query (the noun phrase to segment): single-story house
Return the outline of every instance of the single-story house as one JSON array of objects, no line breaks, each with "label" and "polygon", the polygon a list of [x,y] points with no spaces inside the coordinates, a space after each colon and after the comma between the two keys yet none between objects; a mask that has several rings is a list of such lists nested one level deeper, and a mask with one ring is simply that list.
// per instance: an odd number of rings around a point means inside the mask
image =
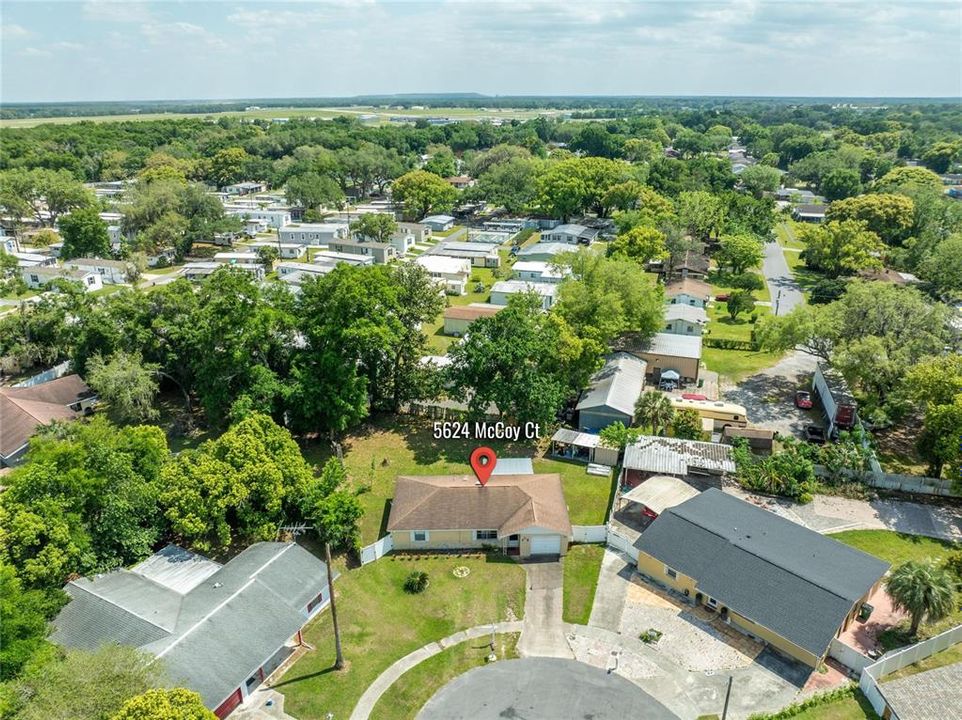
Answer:
[{"label": "single-story house", "polygon": [[544,310],[548,310],[553,304],[558,290],[558,285],[554,283],[531,282],[516,280],[507,280],[494,283],[491,289],[490,303],[496,305],[507,305],[510,297],[517,294],[532,292],[536,293],[541,299],[541,303]]},{"label": "single-story house", "polygon": [[902,285],[917,284],[921,281],[917,276],[911,273],[903,272],[885,268],[886,269],[876,271],[864,270],[858,273],[859,279]]},{"label": "single-story house", "polygon": [[236,252],[218,252],[213,257],[213,261],[219,263],[233,265],[255,264],[260,262],[260,257],[257,252],[248,252],[238,251]]},{"label": "single-story house", "polygon": [[411,222],[398,222],[398,234],[414,235],[415,242],[420,243],[426,242],[431,236],[431,228],[421,223]]},{"label": "single-story house", "polygon": [[822,223],[825,219],[828,206],[823,204],[802,204],[796,206],[792,213],[794,219],[801,222],[816,223]]},{"label": "single-story house", "polygon": [[253,263],[245,262],[239,262],[231,263],[211,261],[187,262],[180,271],[182,276],[191,281],[199,281],[204,279],[225,266],[245,271],[258,282],[263,281],[265,274],[264,266],[258,262]]},{"label": "single-story house", "polygon": [[100,275],[104,284],[127,284],[129,275],[135,268],[129,261],[97,258],[74,258],[64,263],[65,267],[91,272],[95,272]]},{"label": "single-story house", "polygon": [[291,223],[292,219],[290,210],[282,208],[260,208],[229,206],[225,206],[225,215],[238,217],[245,221],[250,220],[262,220],[266,222],[270,228],[280,229]]},{"label": "single-story house", "polygon": [[855,621],[870,596],[877,590],[889,565],[876,558],[712,487],[663,513],[635,540],[638,572],[689,598],[696,604],[718,613],[722,620],[809,667],[818,668],[825,659],[831,643]]},{"label": "single-story house", "polygon": [[92,270],[70,268],[52,265],[53,266],[36,266],[25,269],[22,273],[22,277],[29,288],[36,289],[44,288],[54,280],[65,280],[80,283],[88,293],[103,289],[103,280],[100,274]]},{"label": "single-story house", "polygon": [[246,219],[243,230],[244,234],[250,237],[253,237],[259,234],[267,232],[269,228],[267,221],[260,219]]},{"label": "single-story house", "polygon": [[396,550],[439,550],[481,548],[488,545],[498,546],[507,553],[526,557],[534,555],[565,555],[571,534],[571,526],[559,474],[526,474],[522,475],[492,475],[484,486],[472,476],[462,475],[440,476],[398,476],[387,526]]},{"label": "single-story house", "polygon": [[962,717],[962,663],[955,663],[915,673],[890,680],[884,679],[877,687],[884,703],[884,708],[881,716],[887,720],[957,720]]},{"label": "single-story house", "polygon": [[266,190],[266,185],[260,182],[246,181],[228,185],[223,188],[223,192],[229,196],[245,195],[262,192]]},{"label": "single-story house", "polygon": [[31,267],[46,266],[52,266],[56,264],[56,259],[53,255],[33,252],[23,252],[12,250],[4,250],[5,253],[16,258],[18,267],[22,269]]},{"label": "single-story house", "polygon": [[551,229],[542,232],[540,242],[549,243],[562,243],[570,245],[581,244],[587,245],[596,240],[599,234],[599,230],[595,228],[591,228],[578,224],[563,224]]},{"label": "single-story house", "polygon": [[370,256],[347,253],[336,252],[328,250],[315,253],[313,257],[313,264],[318,265],[326,265],[332,267],[340,263],[356,266],[370,266],[374,264],[374,258]]},{"label": "single-story house", "polygon": [[626,427],[631,425],[635,416],[635,405],[644,387],[646,362],[629,353],[619,352],[608,357],[603,367],[592,376],[588,387],[582,394],[577,406],[579,431],[596,433],[620,420]]},{"label": "single-story house", "polygon": [[653,519],[670,509],[698,495],[700,490],[681,479],[673,476],[651,476],[618,498],[619,507],[624,507],[625,504],[632,503],[639,505],[646,516]]},{"label": "single-story house", "polygon": [[278,277],[282,279],[290,275],[297,273],[301,273],[305,275],[322,276],[327,274],[333,270],[334,265],[326,265],[289,261],[283,261],[278,263],[275,267]]},{"label": "single-story house", "polygon": [[702,352],[702,339],[700,335],[682,335],[670,333],[656,333],[652,338],[642,345],[635,354],[648,362],[648,372],[656,382],[660,379],[661,373],[666,370],[674,370],[684,379],[691,382],[697,382]]},{"label": "single-story house", "polygon": [[806,189],[792,188],[779,188],[774,194],[776,200],[799,203],[816,203],[819,198],[811,191]]},{"label": "single-story house", "polygon": [[638,440],[626,447],[625,451],[621,481],[623,485],[634,487],[651,476],[666,475],[683,478],[691,475],[710,476],[721,476],[735,471],[735,466],[729,445],[670,437],[652,436],[641,436]]},{"label": "single-story house", "polygon": [[474,186],[476,181],[471,176],[465,175],[461,175],[444,178],[447,182],[457,189],[462,190]]},{"label": "single-story house", "polygon": [[451,229],[455,223],[455,217],[448,215],[440,215],[425,216],[419,223],[426,226],[433,232],[442,232]]},{"label": "single-story house", "polygon": [[505,307],[482,303],[473,303],[465,306],[453,306],[446,308],[443,315],[444,328],[444,334],[459,337],[467,333],[471,323],[480,318],[492,316]]},{"label": "single-story house", "polygon": [[613,467],[619,463],[620,449],[608,447],[603,444],[599,435],[590,433],[586,433],[567,428],[559,428],[551,438],[551,454],[563,458]]},{"label": "single-story house", "polygon": [[666,300],[671,304],[679,304],[705,308],[712,299],[712,289],[710,285],[693,277],[673,281],[664,287],[664,293]]},{"label": "single-story house", "polygon": [[205,705],[222,719],[238,706],[301,644],[300,629],[330,601],[326,565],[296,543],[262,542],[252,545],[223,565],[175,546],[169,546],[134,567],[69,582],[65,589],[71,599],[54,621],[50,641],[65,647],[92,650],[109,643],[131,646],[162,659],[171,681],[199,693]]},{"label": "single-story house", "polygon": [[397,257],[397,252],[394,246],[388,243],[368,241],[363,242],[343,239],[328,241],[328,247],[331,251],[372,257],[375,264],[386,264]]},{"label": "single-story house", "polygon": [[673,274],[678,275],[681,279],[692,278],[704,278],[708,274],[710,267],[710,260],[705,254],[699,251],[688,250],[673,266]]},{"label": "single-story house", "polygon": [[251,248],[271,247],[278,250],[279,258],[287,260],[295,260],[303,256],[306,251],[306,245],[301,243],[281,242],[276,242],[269,240],[261,240],[250,243]]},{"label": "single-story house", "polygon": [[345,223],[300,223],[286,225],[277,230],[280,242],[296,243],[310,245],[327,245],[333,241],[347,239],[349,235],[349,225]]},{"label": "single-story house", "polygon": [[708,322],[708,317],[704,308],[685,304],[667,304],[665,311],[665,326],[664,331],[671,334],[688,335],[702,335],[705,326]]},{"label": "single-story house", "polygon": [[729,425],[723,428],[721,437],[721,441],[726,444],[733,445],[736,438],[741,438],[746,440],[750,449],[755,452],[760,453],[769,453],[773,450],[775,432],[771,429],[759,428],[742,428]]},{"label": "single-story house", "polygon": [[70,374],[45,382],[29,386],[0,386],[0,467],[13,466],[20,462],[28,447],[29,439],[39,427],[61,420],[72,420],[90,410],[96,401],[96,394],[75,374]]},{"label": "single-story house", "polygon": [[388,239],[388,243],[394,247],[398,257],[405,256],[409,250],[415,247],[417,241],[413,234],[398,231]]},{"label": "single-story house", "polygon": [[522,260],[515,263],[511,269],[519,280],[536,282],[559,283],[570,273],[547,262],[541,261]]},{"label": "single-story house", "polygon": [[424,253],[428,254],[469,259],[473,266],[494,268],[501,266],[501,259],[497,246],[484,243],[478,243],[454,241],[445,241]]},{"label": "single-story house", "polygon": [[471,271],[471,260],[435,255],[423,255],[415,258],[415,263],[423,268],[431,278],[439,283],[447,294],[456,295],[465,295]]},{"label": "single-story house", "polygon": [[572,247],[564,243],[555,243],[539,242],[523,248],[517,253],[516,257],[518,261],[533,261],[550,262],[554,261],[557,256],[563,253],[572,252]]}]

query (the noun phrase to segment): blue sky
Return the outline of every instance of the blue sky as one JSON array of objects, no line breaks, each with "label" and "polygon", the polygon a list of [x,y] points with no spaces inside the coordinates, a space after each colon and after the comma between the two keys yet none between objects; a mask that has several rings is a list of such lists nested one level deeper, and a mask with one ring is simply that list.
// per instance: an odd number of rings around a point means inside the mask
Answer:
[{"label": "blue sky", "polygon": [[1,98],[4,102],[92,100],[345,96],[370,93],[475,92],[490,94],[600,94],[876,96],[962,96],[962,0],[884,2],[767,0],[593,2],[589,0],[489,2],[450,0],[431,2],[332,0],[325,2],[250,2],[169,0],[157,2],[2,0]]}]

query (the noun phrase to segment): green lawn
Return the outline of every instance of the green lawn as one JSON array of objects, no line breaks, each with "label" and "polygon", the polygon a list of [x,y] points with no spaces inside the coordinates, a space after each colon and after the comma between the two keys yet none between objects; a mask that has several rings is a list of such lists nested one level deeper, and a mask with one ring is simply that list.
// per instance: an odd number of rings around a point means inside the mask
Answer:
[{"label": "green lawn", "polygon": [[[953,542],[883,530],[855,530],[831,534],[832,538],[880,558],[895,567],[907,561],[934,561],[941,564],[951,553],[962,550],[962,543]],[[920,629],[918,638],[911,638],[908,634],[909,623],[907,619],[894,628],[882,632],[879,636],[879,641],[885,650],[891,650],[911,643],[918,639],[926,639],[957,625],[962,624],[962,610],[958,609],[943,620],[933,623],[923,623]]]},{"label": "green lawn", "polygon": [[[499,555],[391,556],[352,571],[341,568],[342,576],[336,582],[339,620],[344,653],[348,666],[344,671],[333,671],[334,651],[330,611],[325,611],[307,626],[304,640],[315,649],[298,660],[275,687],[285,695],[285,710],[297,718],[324,718],[328,712],[338,719],[347,718],[364,690],[391,664],[419,647],[470,627],[521,617],[524,605],[525,577],[523,569],[512,560]],[[414,569],[429,573],[430,584],[422,594],[406,594],[402,587],[405,576]],[[471,573],[465,578],[454,577],[453,570],[459,566],[467,567]]]},{"label": "green lawn", "polygon": [[586,625],[589,619],[597,586],[601,564],[604,553],[604,545],[572,545],[563,560],[564,585],[563,592],[563,618],[565,622]]},{"label": "green lawn", "polygon": [[[407,416],[385,415],[376,418],[348,436],[343,442],[344,462],[351,480],[366,490],[360,497],[365,513],[361,521],[362,544],[369,544],[383,535],[390,507],[388,501],[393,496],[395,476],[403,475],[471,474],[468,460],[470,453],[480,442],[473,440],[434,440],[431,420]],[[604,522],[613,487],[613,480],[588,475],[584,464],[551,459],[535,458],[534,468],[537,473],[560,473],[573,524],[599,524]],[[508,457],[535,457],[535,449],[532,443],[485,442],[500,455]],[[331,455],[327,443],[311,443],[303,448],[305,457],[312,463],[321,464]]]},{"label": "green lawn", "polygon": [[832,534],[830,537],[882,559],[896,566],[910,560],[921,561],[934,560],[941,563],[954,551],[962,550],[962,545],[953,542],[884,530],[852,530]]},{"label": "green lawn", "polygon": [[881,682],[887,682],[934,669],[957,663],[962,662],[962,643],[957,643],[947,649],[897,671],[888,675],[881,679]]},{"label": "green lawn", "polygon": [[463,226],[455,225],[450,228],[450,229],[442,231],[432,231],[431,238],[446,238],[462,230]]},{"label": "green lawn", "polygon": [[[468,641],[448,648],[411,669],[395,682],[376,704],[371,714],[372,720],[412,720],[429,699],[449,681],[474,668],[486,664],[486,657],[490,652],[489,637]],[[519,635],[515,633],[495,635],[495,649],[499,659],[510,659],[518,657],[516,647]]]},{"label": "green lawn", "polygon": [[874,720],[878,717],[871,705],[860,691],[856,691],[855,696],[844,698],[816,707],[805,710],[796,715],[790,716],[795,720]]},{"label": "green lawn", "polygon": [[732,350],[705,347],[702,351],[702,359],[709,370],[715,371],[734,382],[754,374],[777,363],[781,357],[781,353]]}]

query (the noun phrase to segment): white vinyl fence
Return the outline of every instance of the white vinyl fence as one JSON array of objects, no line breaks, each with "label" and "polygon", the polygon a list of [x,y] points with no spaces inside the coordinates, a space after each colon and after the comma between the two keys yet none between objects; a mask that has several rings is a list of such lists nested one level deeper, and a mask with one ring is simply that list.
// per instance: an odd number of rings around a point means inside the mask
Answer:
[{"label": "white vinyl fence", "polygon": [[572,542],[581,543],[605,543],[607,540],[608,529],[606,525],[574,525],[572,528]]},{"label": "white vinyl fence", "polygon": [[830,645],[829,652],[829,657],[833,658],[846,667],[851,669],[856,672],[860,672],[866,667],[872,664],[874,660],[859,652],[854,648],[844,643],[837,638],[833,638]]},{"label": "white vinyl fence", "polygon": [[70,366],[70,361],[65,361],[47,370],[14,385],[14,387],[30,387],[57,379],[68,373]]},{"label": "white vinyl fence", "polygon": [[[887,654],[879,660],[863,669],[859,681],[860,688],[880,718],[884,714],[886,703],[879,687],[878,680],[887,675],[915,663],[962,641],[962,624],[927,640],[897,651]],[[898,720],[897,716],[892,712],[890,720]]]},{"label": "white vinyl fence", "polygon": [[610,548],[627,556],[633,562],[637,562],[637,552],[629,538],[618,533],[609,527],[607,534],[607,544]]},{"label": "white vinyl fence", "polygon": [[385,555],[393,549],[393,536],[387,535],[374,543],[361,549],[360,556],[362,566],[373,562]]}]

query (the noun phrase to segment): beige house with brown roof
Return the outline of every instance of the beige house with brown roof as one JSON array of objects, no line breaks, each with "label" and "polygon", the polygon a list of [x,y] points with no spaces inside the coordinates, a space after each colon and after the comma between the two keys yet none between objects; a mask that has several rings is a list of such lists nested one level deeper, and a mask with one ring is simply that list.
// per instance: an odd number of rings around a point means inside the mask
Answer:
[{"label": "beige house with brown roof", "polygon": [[466,333],[471,323],[480,318],[492,316],[505,307],[482,303],[474,303],[464,306],[452,306],[445,309],[443,316],[445,335],[462,336]]},{"label": "beige house with brown roof", "polygon": [[572,532],[560,476],[556,474],[493,475],[483,487],[473,476],[398,476],[387,527],[395,550],[448,550],[498,547],[508,554],[524,557],[535,555],[565,555]]},{"label": "beige house with brown roof", "polygon": [[693,278],[684,278],[665,285],[664,291],[665,297],[669,304],[679,304],[705,308],[713,296],[711,286],[704,282]]}]

